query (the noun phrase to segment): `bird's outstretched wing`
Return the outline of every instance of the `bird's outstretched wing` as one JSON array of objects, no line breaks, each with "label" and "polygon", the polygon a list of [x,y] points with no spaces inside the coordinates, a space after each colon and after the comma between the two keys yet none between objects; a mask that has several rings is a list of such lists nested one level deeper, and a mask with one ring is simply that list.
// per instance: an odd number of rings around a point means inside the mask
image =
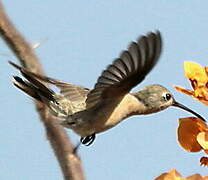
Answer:
[{"label": "bird's outstretched wing", "polygon": [[155,65],[157,62],[161,53],[162,46],[162,42],[160,34],[158,30],[156,33],[151,32],[144,36],[139,37],[138,42],[132,42],[129,46],[128,50],[122,52],[119,58],[115,59],[112,64],[107,67],[102,73],[94,87],[95,88],[88,93],[86,103],[88,109],[103,102],[107,102],[109,100],[113,101],[116,98],[124,96],[127,93],[135,86],[142,81]]},{"label": "bird's outstretched wing", "polygon": [[[18,65],[10,61],[9,62],[10,64],[19,70],[27,80],[35,86],[39,86],[38,88],[40,89],[44,88],[44,90],[46,89],[51,90],[47,88],[42,84],[42,86],[40,81],[46,82],[52,84],[56,86],[60,89],[60,93],[66,98],[73,102],[84,102],[89,91],[90,90],[81,86],[76,85],[62,81],[58,80],[48,77],[37,74],[30,71],[25,68],[21,67]],[[21,83],[21,85],[24,81],[19,77],[15,77],[16,82]],[[23,89],[18,86],[18,87],[24,91],[26,90],[26,93],[30,95],[30,96],[32,95],[28,93],[26,89]],[[29,85],[27,82],[26,83]],[[37,84],[38,82],[38,85]]]}]

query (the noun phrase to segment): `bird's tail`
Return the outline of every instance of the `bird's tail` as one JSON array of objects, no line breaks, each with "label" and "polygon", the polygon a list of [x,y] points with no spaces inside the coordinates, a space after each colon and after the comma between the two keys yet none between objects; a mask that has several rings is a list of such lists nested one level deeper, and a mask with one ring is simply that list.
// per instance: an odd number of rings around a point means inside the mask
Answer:
[{"label": "bird's tail", "polygon": [[[56,103],[55,94],[55,92],[50,89],[43,84],[37,77],[40,77],[40,75],[38,75],[29,71],[26,69],[14,63],[9,61],[10,64],[21,72],[21,74],[25,77],[26,81],[21,78],[17,76],[14,76],[13,84],[20,89],[30,96],[39,101],[47,104],[50,102],[52,102]],[[44,78],[43,76],[42,78]]]}]

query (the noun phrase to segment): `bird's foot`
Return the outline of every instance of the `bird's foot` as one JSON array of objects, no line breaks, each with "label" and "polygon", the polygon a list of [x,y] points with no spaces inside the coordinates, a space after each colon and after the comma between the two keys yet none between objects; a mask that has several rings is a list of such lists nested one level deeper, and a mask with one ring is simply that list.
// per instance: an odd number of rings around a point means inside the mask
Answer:
[{"label": "bird's foot", "polygon": [[80,142],[81,140],[81,143],[87,146],[91,145],[94,141],[96,136],[97,135],[93,134],[85,137],[81,137]]}]

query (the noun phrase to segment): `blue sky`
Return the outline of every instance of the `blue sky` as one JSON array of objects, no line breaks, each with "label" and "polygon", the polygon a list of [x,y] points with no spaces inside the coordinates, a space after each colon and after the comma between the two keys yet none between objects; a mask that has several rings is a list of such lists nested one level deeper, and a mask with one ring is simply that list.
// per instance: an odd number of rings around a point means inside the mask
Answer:
[{"label": "blue sky", "polygon": [[[198,112],[206,118],[207,107],[192,99],[174,90],[171,85],[181,85],[189,88],[189,82],[183,77],[183,60],[192,60],[204,65],[208,64],[208,56],[207,37],[208,27],[207,22],[208,18],[207,1],[200,2],[192,0],[187,1],[145,0],[108,0],[102,1],[90,0],[64,1],[34,0],[8,1],[4,0],[3,2],[9,15],[17,27],[31,43],[47,39],[36,51],[48,76],[78,84],[88,87],[92,87],[101,71],[119,55],[120,51],[126,48],[129,42],[134,40],[140,35],[149,31],[160,30],[163,36],[164,48],[160,61],[144,82],[135,88],[135,91],[147,84],[156,83],[162,84],[171,90],[177,100]],[[90,180],[118,179],[123,180],[129,179],[133,180],[140,179],[150,180],[171,168],[176,168],[182,175],[186,176],[194,173],[207,174],[207,169],[199,166],[199,158],[204,153],[188,153],[179,146],[176,138],[177,118],[191,115],[179,109],[170,108],[162,112],[145,116],[136,116],[129,118],[116,127],[104,133],[98,135],[94,144],[89,147],[82,147],[80,153],[86,177]],[[1,129],[0,134],[1,149],[0,154],[0,179],[25,180],[53,180],[62,179],[61,173],[52,151],[46,138],[44,129],[38,118],[31,99],[13,87],[11,81],[12,75],[17,73],[12,67],[7,64],[7,60],[17,61],[1,40],[0,45],[1,68],[0,72],[1,100],[0,125]],[[68,134],[77,142],[78,138],[72,131],[68,130]]]}]

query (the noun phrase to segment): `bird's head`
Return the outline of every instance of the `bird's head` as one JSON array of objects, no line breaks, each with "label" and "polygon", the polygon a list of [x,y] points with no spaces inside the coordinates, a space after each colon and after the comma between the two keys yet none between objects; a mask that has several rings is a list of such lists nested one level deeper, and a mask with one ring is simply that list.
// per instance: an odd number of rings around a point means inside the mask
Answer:
[{"label": "bird's head", "polygon": [[193,114],[204,121],[205,121],[204,118],[203,118],[197,113],[185,106],[175,100],[172,94],[169,90],[162,86],[158,84],[151,84],[153,85],[148,85],[139,91],[133,94],[140,102],[144,104],[146,108],[146,112],[143,112],[148,114],[151,113],[158,112],[168,107],[173,106],[180,108]]}]

